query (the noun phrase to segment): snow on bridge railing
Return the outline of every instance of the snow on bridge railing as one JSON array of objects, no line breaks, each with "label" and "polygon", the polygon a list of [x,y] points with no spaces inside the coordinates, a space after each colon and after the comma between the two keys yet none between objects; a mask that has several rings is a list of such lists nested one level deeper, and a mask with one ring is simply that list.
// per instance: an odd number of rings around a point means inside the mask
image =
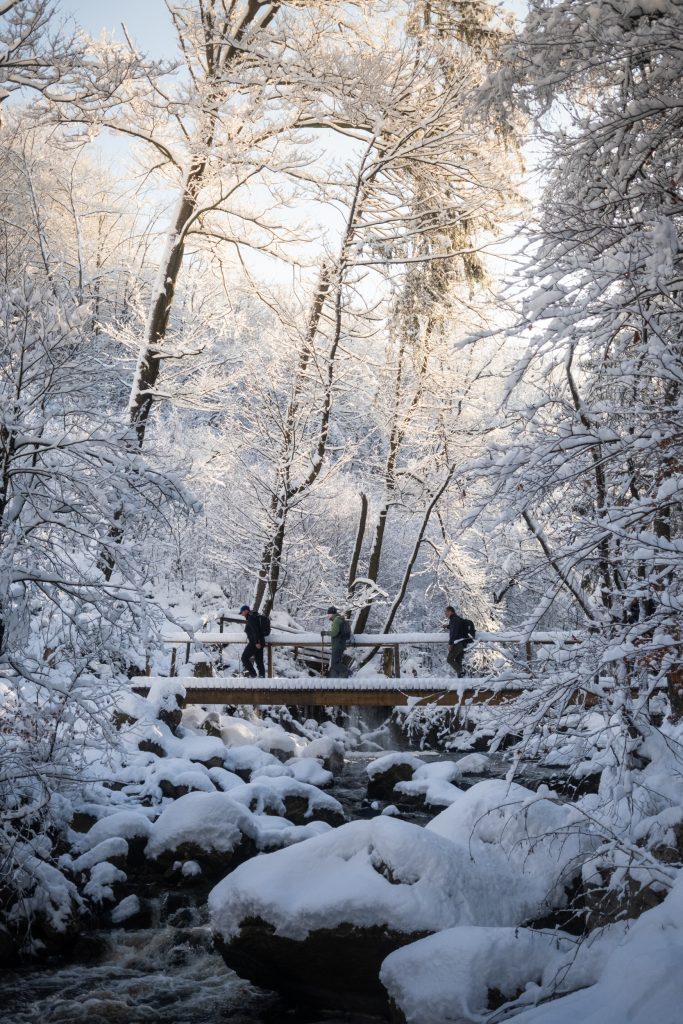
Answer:
[{"label": "snow on bridge railing", "polygon": [[[268,661],[268,676],[273,677],[273,650],[278,647],[291,647],[299,650],[304,659],[319,661],[322,666],[328,663],[330,646],[330,631],[304,631],[296,632],[275,628],[266,639],[266,650]],[[400,676],[400,645],[443,644],[448,643],[448,633],[444,630],[437,632],[364,633],[352,635],[348,648],[393,648],[393,676]],[[170,674],[176,673],[177,646],[186,646],[185,663],[189,662],[191,645],[218,646],[246,643],[244,630],[232,629],[218,632],[169,631],[162,635],[162,642],[172,647]],[[477,634],[476,643],[484,647],[492,645],[525,645],[527,661],[531,661],[533,644],[550,645],[577,642],[571,633],[560,631],[549,631],[526,633],[511,631],[492,632],[482,631]]]},{"label": "snow on bridge railing", "polygon": [[[448,634],[445,630],[431,633],[421,632],[387,633],[373,634],[368,633],[353,635],[349,646],[383,646],[399,644],[448,643]],[[527,643],[549,644],[576,641],[572,633],[558,631],[548,631],[528,633],[519,633],[512,631],[491,632],[479,631],[475,640],[485,643]],[[188,632],[180,631],[162,634],[162,642],[169,644],[199,644],[217,645],[246,642],[244,630],[227,630],[223,632]],[[321,646],[321,631],[304,631],[296,633],[283,630],[273,629],[266,639],[266,644],[276,646]],[[329,643],[329,630],[324,630],[325,643]]]}]

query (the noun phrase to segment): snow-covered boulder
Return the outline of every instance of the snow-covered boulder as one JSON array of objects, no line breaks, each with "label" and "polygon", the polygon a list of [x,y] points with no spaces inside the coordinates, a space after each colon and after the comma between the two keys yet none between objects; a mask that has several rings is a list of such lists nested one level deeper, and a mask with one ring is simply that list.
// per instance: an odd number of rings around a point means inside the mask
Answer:
[{"label": "snow-covered boulder", "polygon": [[302,751],[301,756],[305,758],[315,758],[320,760],[323,768],[334,774],[339,774],[344,768],[344,746],[342,742],[330,735],[324,735],[311,740]]},{"label": "snow-covered boulder", "polygon": [[475,857],[484,849],[494,850],[508,861],[509,867],[516,875],[515,885],[541,901],[546,911],[564,905],[566,901],[565,886],[580,874],[582,863],[601,840],[590,833],[590,825],[577,807],[559,801],[543,786],[536,793],[520,785],[502,780],[485,780],[460,794],[454,802],[426,825],[427,830],[452,840],[469,844]]},{"label": "snow-covered boulder", "polygon": [[279,774],[289,774],[288,770],[276,757],[254,745],[249,744],[236,746],[224,749],[225,759],[224,764],[225,768],[236,774],[245,781],[250,781],[252,775],[267,766],[274,766]]},{"label": "snow-covered boulder", "polygon": [[290,770],[292,777],[301,782],[321,788],[326,788],[332,785],[334,781],[333,772],[323,767],[317,758],[306,756],[292,758],[287,761],[285,766]]},{"label": "snow-covered boulder", "polygon": [[196,861],[208,877],[216,878],[226,873],[237,863],[256,852],[254,837],[256,832],[251,814],[247,808],[233,799],[229,792],[192,792],[176,800],[167,807],[152,826],[146,850],[148,859],[167,867],[177,862]]},{"label": "snow-covered boulder", "polygon": [[180,679],[175,677],[165,678],[156,677],[152,680],[148,694],[146,699],[152,709],[155,718],[164,723],[174,733],[180,724],[186,697],[186,691]]},{"label": "snow-covered boulder", "polygon": [[394,1004],[407,1024],[478,1024],[503,1003],[520,997],[525,991],[535,996],[540,989],[547,987],[576,945],[576,941],[559,933],[537,931],[521,928],[457,927],[434,934],[395,951],[382,964],[380,978]]},{"label": "snow-covered boulder", "polygon": [[273,755],[283,762],[296,755],[298,751],[305,746],[305,741],[293,735],[278,725],[268,727],[261,730],[256,743],[259,748]]},{"label": "snow-covered boulder", "polygon": [[679,873],[665,901],[625,927],[614,925],[604,930],[597,943],[588,940],[581,945],[576,965],[572,964],[560,989],[573,989],[570,994],[524,1011],[514,1018],[516,1024],[620,1024],[680,1024],[683,1004],[683,973],[680,968],[683,958],[683,874]]},{"label": "snow-covered boulder", "polygon": [[140,866],[143,861],[145,848],[152,828],[149,818],[139,811],[130,809],[118,811],[100,818],[86,834],[72,833],[72,841],[74,848],[85,854],[109,839],[126,841],[128,849],[126,865],[128,869]]},{"label": "snow-covered boulder", "polygon": [[457,763],[452,761],[440,761],[423,764],[416,769],[411,779],[397,783],[394,788],[394,796],[403,808],[416,803],[420,805],[424,804],[430,807],[440,808],[447,807],[455,801],[462,791],[452,784],[452,780],[460,777]]},{"label": "snow-covered boulder", "polygon": [[169,757],[160,760],[149,768],[146,780],[140,791],[141,798],[150,797],[157,802],[163,797],[177,799],[192,791],[214,792],[216,788],[206,767],[183,758]]},{"label": "snow-covered boulder", "polygon": [[413,824],[387,817],[352,822],[318,837],[242,864],[210,893],[209,906],[215,938],[227,964],[254,983],[284,991],[301,1002],[311,1002],[330,1007],[384,1012],[387,998],[378,979],[380,964],[391,951],[428,933],[461,924],[516,925],[538,908],[525,889],[517,885],[504,855],[482,844],[473,860],[467,842],[456,843]]},{"label": "snow-covered boulder", "polygon": [[413,755],[405,753],[391,753],[383,756],[371,762],[366,769],[368,777],[368,800],[392,800],[394,787],[398,783],[412,779],[416,770],[423,766],[424,762]]},{"label": "snow-covered boulder", "polygon": [[29,844],[15,845],[14,858],[17,866],[13,880],[16,893],[22,893],[19,899],[11,891],[3,893],[3,935],[0,935],[0,947],[4,947],[9,961],[26,935],[30,934],[29,950],[46,955],[61,955],[77,940],[81,932],[84,904],[75,884],[57,867],[35,856]]},{"label": "snow-covered boulder", "polygon": [[256,814],[273,814],[286,818],[290,823],[302,825],[313,820],[323,821],[332,826],[340,825],[346,820],[341,804],[331,796],[322,792],[315,787],[285,776],[270,778],[258,777],[252,782],[232,791],[232,798],[243,804]]}]

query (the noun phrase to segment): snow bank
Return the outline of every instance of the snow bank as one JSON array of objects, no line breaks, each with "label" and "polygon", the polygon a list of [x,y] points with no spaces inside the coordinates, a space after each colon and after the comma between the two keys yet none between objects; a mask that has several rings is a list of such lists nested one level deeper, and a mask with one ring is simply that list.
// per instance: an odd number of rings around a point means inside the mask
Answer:
[{"label": "snow bank", "polygon": [[549,1003],[526,1010],[514,1018],[516,1024],[612,1024],[680,1024],[682,1018],[683,990],[683,875],[679,875],[666,900],[659,906],[645,913],[626,930],[616,928],[606,934],[613,947],[596,983]]}]

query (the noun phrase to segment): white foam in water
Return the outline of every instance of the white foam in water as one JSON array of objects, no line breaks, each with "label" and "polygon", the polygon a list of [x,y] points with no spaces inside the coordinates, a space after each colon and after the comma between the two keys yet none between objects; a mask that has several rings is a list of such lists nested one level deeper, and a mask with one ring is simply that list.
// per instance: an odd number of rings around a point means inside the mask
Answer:
[{"label": "white foam in water", "polygon": [[91,965],[75,964],[52,968],[44,966],[0,974],[0,1020],[6,1024],[174,1024],[221,1024],[227,1020],[234,1024],[256,1024],[264,1020],[266,1011],[277,1003],[277,998],[250,985],[226,967],[221,957],[212,951],[209,929],[203,925],[183,929],[169,928],[127,932],[121,931],[109,933],[110,948],[101,962]]}]

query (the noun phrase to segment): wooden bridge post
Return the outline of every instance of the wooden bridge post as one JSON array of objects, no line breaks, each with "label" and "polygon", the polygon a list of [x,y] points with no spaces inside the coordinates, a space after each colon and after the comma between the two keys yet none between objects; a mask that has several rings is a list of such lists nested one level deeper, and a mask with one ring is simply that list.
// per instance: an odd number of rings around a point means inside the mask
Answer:
[{"label": "wooden bridge post", "polygon": [[176,674],[176,667],[177,647],[173,645],[171,653],[170,672],[170,677],[174,677]]},{"label": "wooden bridge post", "polygon": [[267,672],[268,674],[268,678],[273,678],[273,648],[271,644],[267,643],[268,668]]},{"label": "wooden bridge post", "polygon": [[394,670],[393,674],[395,678],[400,678],[400,648],[399,644],[395,644],[393,648],[393,658],[394,664],[393,666]]}]

